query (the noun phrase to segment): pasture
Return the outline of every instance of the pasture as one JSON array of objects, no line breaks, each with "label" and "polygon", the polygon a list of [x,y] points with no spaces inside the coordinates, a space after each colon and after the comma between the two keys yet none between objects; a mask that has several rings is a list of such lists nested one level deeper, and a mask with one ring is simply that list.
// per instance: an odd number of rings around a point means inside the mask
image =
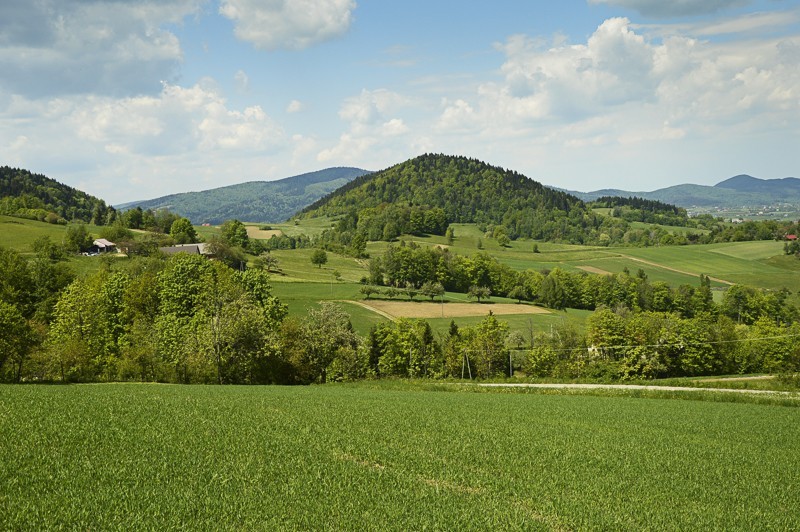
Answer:
[{"label": "pasture", "polygon": [[795,488],[800,482],[800,408],[758,404],[535,393],[439,391],[425,384],[388,383],[299,387],[235,387],[151,385],[1,386],[0,396],[0,520],[6,529],[459,529],[692,529],[745,530],[792,529],[800,520]]}]

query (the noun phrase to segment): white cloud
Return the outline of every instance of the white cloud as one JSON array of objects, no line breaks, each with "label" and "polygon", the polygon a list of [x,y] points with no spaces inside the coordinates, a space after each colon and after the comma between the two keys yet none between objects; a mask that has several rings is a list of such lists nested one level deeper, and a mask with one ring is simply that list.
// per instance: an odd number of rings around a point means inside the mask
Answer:
[{"label": "white cloud", "polygon": [[235,22],[235,33],[238,38],[252,44],[257,48],[266,50],[285,49],[301,49],[343,35],[349,28],[353,19],[352,11],[356,8],[355,0],[221,0],[219,13]]},{"label": "white cloud", "polygon": [[[547,44],[539,39],[516,35],[497,47],[506,55],[497,80],[486,80],[470,95],[453,90],[459,97],[442,99],[438,116],[429,130],[435,133],[433,150],[472,155],[523,171],[548,183],[559,184],[559,176],[576,178],[581,174],[606,176],[604,186],[623,176],[636,175],[638,187],[644,186],[643,176],[655,180],[689,179],[710,166],[708,159],[731,168],[800,136],[800,36],[768,37],[709,41],[685,32],[685,26],[661,26],[655,35],[646,27],[632,25],[626,18],[606,20],[585,42]],[[742,146],[734,154],[723,146]],[[412,128],[411,134],[423,131]]]},{"label": "white cloud", "polygon": [[43,0],[34,2],[0,2],[0,71],[4,72],[0,80],[0,88],[29,97],[47,97],[58,94],[92,93],[122,95],[159,92],[159,80],[172,78],[182,58],[182,51],[176,35],[162,28],[166,23],[178,23],[186,16],[197,12],[204,0],[143,0],[135,2],[105,2],[97,0]]},{"label": "white cloud", "polygon": [[[281,128],[258,106],[232,109],[211,80],[189,87],[165,84],[159,95],[116,98],[101,96],[71,96],[48,100],[32,100],[16,97],[8,107],[0,110],[0,143],[12,146],[7,155],[9,160],[60,179],[66,171],[70,176],[70,184],[114,202],[150,197],[198,188],[198,180],[216,186],[258,178],[269,168],[262,160],[265,156],[287,151],[290,146]],[[48,172],[51,167],[61,171]]]},{"label": "white cloud", "polygon": [[364,89],[358,96],[347,98],[344,102],[339,113],[340,118],[356,126],[373,124],[381,120],[388,114],[393,112],[409,103],[406,98],[395,92],[384,89],[379,89],[371,91]]},{"label": "white cloud", "polygon": [[412,100],[396,92],[384,89],[363,90],[359,95],[344,99],[338,116],[348,124],[348,130],[340,135],[338,142],[334,146],[321,150],[317,156],[317,161],[335,164],[350,164],[376,168],[381,167],[385,161],[414,154],[410,147],[412,141],[408,138],[413,129],[398,114],[413,104]]},{"label": "white cloud", "polygon": [[442,103],[444,110],[441,115],[436,126],[438,130],[449,131],[455,131],[468,130],[477,126],[475,110],[464,99],[458,99],[453,102],[443,99]]},{"label": "white cloud", "polygon": [[290,101],[286,108],[286,112],[290,114],[298,113],[304,110],[305,106],[301,101],[295,99]]},{"label": "white cloud", "polygon": [[381,126],[381,134],[388,137],[392,137],[404,134],[409,131],[409,127],[405,124],[403,120],[395,118],[388,121]]},{"label": "white cloud", "polygon": [[589,0],[589,4],[605,4],[634,10],[647,17],[661,18],[691,16],[708,14],[734,7],[738,7],[750,4],[752,0]]},{"label": "white cloud", "polygon": [[583,44],[564,45],[545,49],[523,36],[513,36],[501,48],[507,56],[502,68],[503,81],[484,83],[472,98],[447,102],[437,125],[441,130],[500,133],[504,131],[533,132],[605,116],[620,117],[614,123],[629,123],[634,116],[644,117],[657,124],[672,123],[671,128],[689,133],[751,120],[755,110],[765,125],[773,114],[799,113],[797,102],[800,97],[800,72],[795,54],[800,39],[713,43],[675,35],[660,42],[652,42],[644,35],[635,32],[627,19],[609,19]]}]

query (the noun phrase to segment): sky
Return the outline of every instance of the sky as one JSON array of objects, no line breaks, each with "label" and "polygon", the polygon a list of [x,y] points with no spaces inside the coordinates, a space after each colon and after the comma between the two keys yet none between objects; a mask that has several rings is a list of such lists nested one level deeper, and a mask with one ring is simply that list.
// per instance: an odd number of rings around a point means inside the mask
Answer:
[{"label": "sky", "polygon": [[324,0],[3,0],[0,4],[0,164],[38,172],[116,204],[256,180],[274,180],[337,165],[380,170],[427,152],[463,155],[518,172],[547,185],[582,191],[610,188],[647,191],[683,183],[712,184],[742,173],[766,179],[800,175],[800,0],[562,0],[556,1]]}]

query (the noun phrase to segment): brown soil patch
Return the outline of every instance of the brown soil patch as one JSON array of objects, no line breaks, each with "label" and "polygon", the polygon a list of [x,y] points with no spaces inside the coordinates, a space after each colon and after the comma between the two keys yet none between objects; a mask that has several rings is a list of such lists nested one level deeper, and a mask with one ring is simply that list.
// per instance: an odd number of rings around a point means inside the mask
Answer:
[{"label": "brown soil patch", "polygon": [[729,377],[710,379],[697,379],[693,382],[732,382],[741,381],[764,380],[769,380],[775,377],[772,375],[765,375],[761,376],[739,377]]},{"label": "brown soil patch", "polygon": [[591,266],[577,266],[577,269],[579,269],[589,273],[597,274],[602,275],[613,275],[611,272],[598,268]]},{"label": "brown soil patch", "polygon": [[263,239],[267,240],[274,236],[280,236],[284,233],[280,230],[262,230],[257,226],[246,226],[248,237],[252,239]]},{"label": "brown soil patch", "polygon": [[485,316],[491,310],[494,315],[546,314],[550,312],[546,309],[530,305],[520,304],[474,303],[458,303],[448,302],[443,304],[435,302],[423,301],[414,302],[406,301],[366,300],[358,302],[361,306],[370,309],[382,315],[397,318],[449,318],[479,316]]}]

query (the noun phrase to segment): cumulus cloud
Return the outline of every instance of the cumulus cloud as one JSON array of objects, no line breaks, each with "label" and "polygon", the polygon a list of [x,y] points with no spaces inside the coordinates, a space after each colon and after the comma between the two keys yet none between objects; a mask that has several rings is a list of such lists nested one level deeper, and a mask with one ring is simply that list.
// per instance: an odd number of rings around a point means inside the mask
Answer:
[{"label": "cumulus cloud", "polygon": [[407,154],[412,153],[408,148],[411,141],[407,138],[412,131],[411,127],[398,115],[413,103],[410,99],[396,92],[384,89],[362,90],[361,94],[344,99],[338,115],[348,126],[348,130],[340,135],[338,143],[331,147],[321,150],[317,156],[317,161],[335,164],[356,164],[364,166],[380,167],[383,161],[397,158],[397,153]]},{"label": "cumulus cloud", "polygon": [[[708,166],[708,153],[714,153],[736,172],[743,171],[735,166],[752,158],[752,153],[773,150],[800,134],[800,37],[766,32],[765,36],[751,35],[746,39],[705,40],[685,30],[685,25],[659,26],[658,32],[650,32],[651,27],[635,26],[622,17],[606,20],[583,42],[551,42],[522,35],[511,36],[497,48],[505,55],[498,79],[484,81],[472,94],[456,93],[458,97],[442,99],[438,115],[431,131],[436,132],[436,151],[467,153],[536,175],[531,169],[542,169],[542,180],[558,185],[558,177],[598,172],[601,167],[612,177],[635,173],[655,180],[674,179],[684,169],[684,179],[702,172],[698,165]],[[676,173],[659,175],[657,160]],[[744,146],[744,151],[733,153],[725,146]],[[663,155],[688,154],[681,160]]]},{"label": "cumulus cloud", "polygon": [[81,183],[70,183],[112,201],[123,201],[198,188],[199,179],[216,186],[242,180],[238,168],[249,178],[263,176],[268,167],[261,162],[263,157],[286,149],[289,145],[282,129],[258,106],[233,109],[212,81],[206,81],[187,87],[165,83],[159,95],[118,98],[103,96],[76,96],[32,100],[15,96],[7,107],[0,109],[0,143],[11,145],[6,157],[12,162],[36,161],[37,171],[46,171],[48,167],[69,168],[71,175],[86,175]]},{"label": "cumulus cloud", "polygon": [[60,94],[92,93],[122,95],[159,92],[159,80],[172,78],[182,58],[182,51],[176,35],[162,28],[166,23],[177,23],[190,14],[197,12],[203,0],[143,0],[135,2],[105,2],[98,0],[43,0],[34,2],[0,2],[0,69],[3,73],[0,88],[31,97],[45,97]]},{"label": "cumulus cloud", "polygon": [[346,98],[339,112],[339,117],[350,124],[352,130],[357,133],[366,130],[379,123],[389,120],[389,115],[397,111],[409,103],[408,99],[398,93],[384,89],[379,89],[372,91],[364,90],[357,96]]},{"label": "cumulus cloud", "polygon": [[710,14],[726,9],[748,5],[753,0],[624,0],[589,0],[589,4],[605,4],[635,10],[645,17],[662,18],[692,16]]},{"label": "cumulus cloud", "polygon": [[[754,110],[764,113],[798,112],[800,74],[795,53],[800,39],[792,38],[777,40],[714,43],[677,35],[655,42],[634,30],[626,18],[607,19],[583,44],[565,44],[548,48],[525,36],[513,36],[500,47],[507,57],[501,69],[503,81],[484,83],[473,98],[446,101],[437,126],[450,131],[498,131],[502,128],[526,131],[530,128],[551,128],[555,124],[574,124],[600,116],[647,117],[660,132],[669,121],[669,138],[682,137],[674,131],[701,130],[715,124],[728,124],[749,120]],[[766,114],[760,114],[761,120],[766,121]]]},{"label": "cumulus cloud", "polygon": [[289,2],[282,0],[222,0],[219,13],[235,22],[235,33],[238,38],[252,44],[257,48],[266,50],[285,49],[299,50],[344,34],[349,28],[353,20],[353,11],[356,7],[356,0],[293,0]]}]

